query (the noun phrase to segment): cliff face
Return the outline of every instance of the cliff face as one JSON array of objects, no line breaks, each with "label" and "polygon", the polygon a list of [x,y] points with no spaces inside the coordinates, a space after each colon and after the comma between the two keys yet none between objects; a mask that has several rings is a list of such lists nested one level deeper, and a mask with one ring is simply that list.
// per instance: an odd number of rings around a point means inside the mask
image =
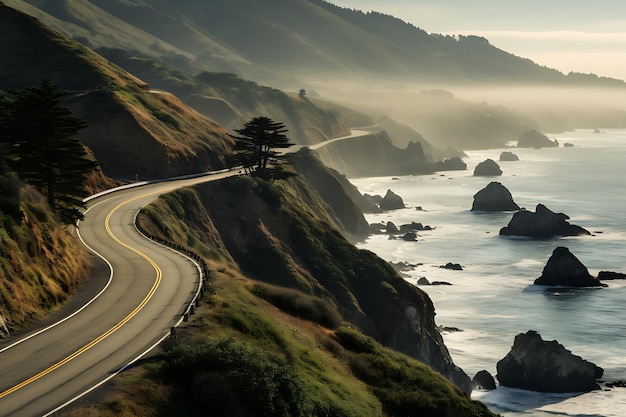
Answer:
[{"label": "cliff face", "polygon": [[315,150],[324,164],[350,177],[380,176],[399,175],[422,174],[434,172],[433,164],[425,154],[421,144],[413,142],[409,143],[405,149],[401,149],[395,146],[385,131],[377,132],[360,137],[342,141],[336,141]]},{"label": "cliff face", "polygon": [[[221,242],[231,258],[247,276],[268,283],[296,289],[331,301],[345,320],[387,346],[416,358],[431,366],[467,393],[470,389],[470,380],[462,370],[454,365],[435,323],[433,304],[426,294],[400,277],[389,264],[369,251],[360,250],[347,241],[333,225],[333,216],[317,194],[299,177],[275,185],[248,177],[238,177],[204,184],[195,188],[201,207],[209,219],[202,222],[213,225],[202,238]],[[191,211],[198,212],[198,208],[184,208]],[[186,218],[184,212],[179,218]]]}]

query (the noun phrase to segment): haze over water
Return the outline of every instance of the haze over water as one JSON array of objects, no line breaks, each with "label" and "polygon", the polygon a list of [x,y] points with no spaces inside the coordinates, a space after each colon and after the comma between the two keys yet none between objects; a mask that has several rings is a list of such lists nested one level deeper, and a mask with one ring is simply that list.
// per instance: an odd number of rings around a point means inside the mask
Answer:
[{"label": "haze over water", "polygon": [[[502,149],[466,152],[467,171],[453,171],[423,176],[364,178],[351,180],[364,193],[384,195],[388,188],[403,197],[407,209],[367,215],[369,223],[393,221],[397,226],[414,221],[432,226],[435,230],[419,232],[418,242],[388,240],[387,236],[373,236],[358,246],[374,251],[387,261],[420,264],[406,273],[408,282],[416,283],[420,277],[449,282],[453,286],[421,286],[435,303],[437,325],[460,328],[462,332],[444,333],[444,338],[454,360],[470,377],[483,368],[496,375],[496,363],[511,349],[515,335],[531,329],[539,332],[545,340],[557,340],[573,353],[597,364],[605,369],[603,381],[626,379],[626,325],[623,308],[626,297],[626,281],[607,281],[609,288],[549,291],[531,284],[539,275],[555,247],[566,246],[595,276],[601,269],[626,273],[626,225],[624,221],[626,170],[623,160],[626,152],[626,130],[605,130],[600,133],[584,130],[549,136],[559,140],[561,147],[541,149],[509,149],[521,158],[516,162],[498,162]],[[626,416],[626,388],[582,394],[545,394],[500,387],[491,393],[476,392],[472,395],[505,416]],[[570,222],[588,229],[594,236],[559,238],[544,240],[499,237],[499,229],[507,225],[513,213],[479,213],[470,211],[474,194],[493,181],[498,181],[507,187],[518,205],[533,211],[538,203],[570,216]],[[501,177],[473,177],[474,166],[487,158],[497,161],[504,173]],[[457,271],[438,268],[448,262],[460,263],[465,270]],[[567,141],[575,147],[562,147]]]}]

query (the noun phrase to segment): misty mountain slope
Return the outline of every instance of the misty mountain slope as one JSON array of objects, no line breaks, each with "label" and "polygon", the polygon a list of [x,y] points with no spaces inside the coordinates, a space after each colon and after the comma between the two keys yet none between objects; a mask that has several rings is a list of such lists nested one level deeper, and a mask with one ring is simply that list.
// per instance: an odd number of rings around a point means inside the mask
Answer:
[{"label": "misty mountain slope", "polygon": [[40,17],[68,35],[94,47],[108,47],[135,50],[191,73],[206,70],[236,72],[250,78],[287,82],[301,82],[308,77],[318,78],[331,75],[344,79],[391,76],[405,80],[465,83],[504,82],[623,85],[615,80],[569,76],[498,49],[483,38],[472,36],[458,38],[427,33],[397,18],[377,13],[368,13],[342,8],[321,0],[236,0],[207,2],[198,0],[181,1],[167,0],[146,1],[142,0],[66,0],[58,2],[8,0],[10,4],[34,14],[34,5],[48,13]]},{"label": "misty mountain slope", "polygon": [[82,45],[67,38],[33,18],[4,5],[0,5],[0,62],[12,64],[0,65],[0,89],[22,88],[36,84],[41,78],[49,78],[63,88],[77,91],[67,102],[76,115],[86,119],[91,125],[77,135],[93,152],[96,159],[102,162],[104,174],[120,179],[157,178],[187,174],[225,167],[225,159],[231,153],[232,140],[223,128],[207,117],[198,113],[170,94],[151,92],[145,82],[123,70]]}]

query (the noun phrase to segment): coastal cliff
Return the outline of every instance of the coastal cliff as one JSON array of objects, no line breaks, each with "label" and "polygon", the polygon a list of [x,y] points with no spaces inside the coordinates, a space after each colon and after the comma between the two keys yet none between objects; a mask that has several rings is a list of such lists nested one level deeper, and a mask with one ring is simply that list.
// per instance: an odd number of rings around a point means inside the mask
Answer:
[{"label": "coastal cliff", "polygon": [[[433,304],[426,294],[400,277],[390,265],[371,252],[357,249],[341,234],[346,230],[329,207],[312,188],[305,178],[299,176],[273,184],[251,177],[239,177],[204,184],[163,197],[145,209],[140,218],[143,228],[168,240],[180,241],[184,244],[194,243],[201,253],[211,246],[221,248],[211,254],[214,261],[226,261],[254,280],[295,290],[330,302],[340,314],[343,320],[388,347],[411,356],[432,367],[467,394],[471,391],[469,377],[453,363],[434,320],[435,313]],[[339,186],[335,192],[345,192]],[[162,230],[167,230],[169,235],[162,235]]]}]

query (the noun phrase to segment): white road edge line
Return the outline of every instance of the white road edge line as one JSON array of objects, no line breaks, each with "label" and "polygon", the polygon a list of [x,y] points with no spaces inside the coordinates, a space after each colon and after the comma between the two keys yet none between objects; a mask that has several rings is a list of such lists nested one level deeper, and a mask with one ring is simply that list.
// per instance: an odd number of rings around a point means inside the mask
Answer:
[{"label": "white road edge line", "polygon": [[[42,417],[49,417],[95,390],[102,386],[141,359],[170,336],[169,331],[155,343],[143,352],[103,380],[67,401],[48,413],[43,415]],[[180,255],[188,259],[195,265],[198,272],[198,288],[194,297],[191,301],[193,302],[197,300],[201,291],[202,281],[202,270],[199,264],[193,259],[185,254],[150,239],[138,230],[135,223],[135,228],[145,239]],[[183,322],[185,313],[183,313],[178,321],[173,326],[177,327]],[[138,212],[136,212],[135,219],[138,214]]]},{"label": "white road edge line", "polygon": [[[10,349],[22,343],[47,331],[63,323],[80,313],[104,293],[108,288],[112,281],[113,275],[113,268],[109,261],[102,256],[101,254],[94,250],[85,243],[78,228],[76,228],[77,234],[82,243],[86,248],[106,262],[110,270],[109,278],[103,289],[79,309],[70,315],[52,324],[45,328],[40,330],[9,345],[0,350],[1,353]],[[94,206],[103,202],[105,200],[94,205]]]}]

